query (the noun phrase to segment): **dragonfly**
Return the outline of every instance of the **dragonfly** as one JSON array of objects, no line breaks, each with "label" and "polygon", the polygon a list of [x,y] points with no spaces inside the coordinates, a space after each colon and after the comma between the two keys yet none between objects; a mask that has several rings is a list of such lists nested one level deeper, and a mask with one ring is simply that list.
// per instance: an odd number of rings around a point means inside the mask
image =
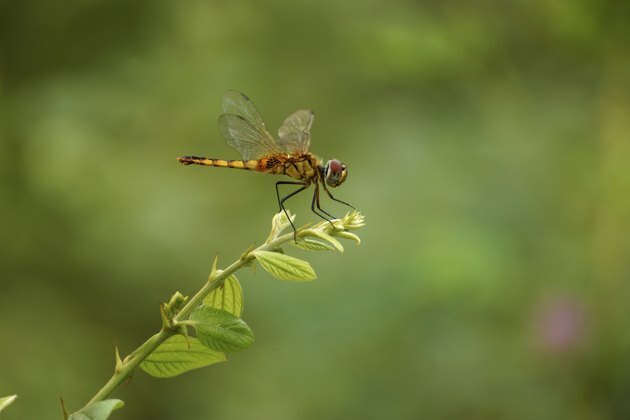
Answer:
[{"label": "dragonfly", "polygon": [[[257,109],[246,95],[236,90],[226,90],[222,99],[224,113],[218,118],[218,127],[227,144],[238,151],[242,159],[238,160],[230,160],[191,156],[184,156],[176,159],[184,165],[197,165],[241,169],[270,174],[291,176],[292,181],[278,181],[275,185],[276,194],[280,210],[284,212],[292,226],[296,240],[296,230],[284,204],[290,198],[314,185],[311,207],[313,213],[331,223],[335,217],[320,207],[320,186],[332,200],[353,208],[353,206],[334,197],[327,187],[336,188],[347,179],[348,169],[345,164],[334,158],[323,164],[323,160],[309,151],[314,113],[307,109],[300,109],[288,116],[278,130],[277,139],[268,131]],[[282,185],[294,185],[299,187],[287,195],[281,197],[279,187]]]}]

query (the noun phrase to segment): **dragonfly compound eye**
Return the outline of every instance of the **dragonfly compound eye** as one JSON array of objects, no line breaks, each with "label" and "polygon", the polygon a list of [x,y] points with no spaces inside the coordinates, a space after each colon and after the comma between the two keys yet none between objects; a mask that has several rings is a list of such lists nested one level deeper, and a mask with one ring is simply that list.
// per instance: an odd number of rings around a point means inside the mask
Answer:
[{"label": "dragonfly compound eye", "polygon": [[345,179],[347,176],[347,169],[346,165],[335,159],[331,159],[333,160],[329,160],[326,166],[326,172],[325,176],[327,184],[332,187],[336,187],[345,181]]}]

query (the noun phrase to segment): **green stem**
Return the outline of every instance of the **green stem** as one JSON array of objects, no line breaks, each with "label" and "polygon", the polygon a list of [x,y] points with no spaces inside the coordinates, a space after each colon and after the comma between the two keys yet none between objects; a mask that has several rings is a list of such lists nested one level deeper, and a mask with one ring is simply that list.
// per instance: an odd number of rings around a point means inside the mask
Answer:
[{"label": "green stem", "polygon": [[[175,328],[163,328],[162,330],[151,337],[126,357],[109,380],[94,396],[86,405],[107,399],[113,393],[117,387],[130,378],[134,370],[161,344],[170,337],[177,333]],[[238,260],[233,263],[224,270],[210,278],[205,284],[186,304],[173,319],[173,325],[177,325],[177,323],[187,319],[191,312],[204,301],[202,300],[215,289],[221,286],[228,277],[254,259],[252,252],[261,251],[274,250],[283,243],[294,239],[294,233],[283,235],[272,241],[267,242],[254,250],[245,254]],[[299,231],[296,236],[302,236]]]}]

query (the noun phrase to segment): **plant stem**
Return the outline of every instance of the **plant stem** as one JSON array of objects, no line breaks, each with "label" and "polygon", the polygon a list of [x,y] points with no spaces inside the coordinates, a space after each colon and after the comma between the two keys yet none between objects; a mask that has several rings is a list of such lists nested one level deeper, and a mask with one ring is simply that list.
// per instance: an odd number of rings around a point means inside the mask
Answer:
[{"label": "plant stem", "polygon": [[164,341],[174,333],[167,330],[162,330],[150,338],[134,351],[135,356],[122,364],[122,368],[116,371],[110,379],[95,395],[86,405],[106,399],[114,390],[130,376],[135,368]]},{"label": "plant stem", "polygon": [[[135,369],[161,344],[170,337],[177,334],[176,328],[162,328],[162,330],[151,337],[126,357],[109,380],[94,396],[86,405],[107,399],[114,391],[117,387],[130,377]],[[177,314],[173,319],[173,324],[186,320],[192,311],[202,303],[203,299],[215,289],[221,286],[228,277],[254,259],[252,252],[261,251],[274,250],[283,243],[294,239],[294,233],[289,233],[281,236],[274,240],[265,243],[259,247],[252,251],[248,252],[224,270],[210,277],[204,285],[187,303]],[[296,236],[301,236],[299,231]]]}]

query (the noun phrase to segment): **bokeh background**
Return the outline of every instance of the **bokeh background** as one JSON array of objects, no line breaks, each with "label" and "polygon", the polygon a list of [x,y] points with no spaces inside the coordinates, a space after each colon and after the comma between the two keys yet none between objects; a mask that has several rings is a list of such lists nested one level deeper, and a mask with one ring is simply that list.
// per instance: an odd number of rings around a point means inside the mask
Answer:
[{"label": "bokeh background", "polygon": [[[630,71],[630,10],[627,2],[587,1],[293,1],[29,1],[0,2],[0,266],[0,395],[18,393],[19,399],[2,414],[4,420],[58,418],[60,395],[71,410],[81,407],[112,374],[114,344],[126,355],[160,327],[158,305],[176,291],[192,294],[205,280],[215,253],[225,267],[253,242],[263,242],[276,206],[272,177],[247,172],[180,166],[174,158],[188,154],[238,158],[220,137],[216,125],[224,89],[239,89],[251,97],[272,131],[295,109],[309,107],[316,112],[312,152],[346,161],[350,171],[347,182],[334,192],[367,215],[361,246],[347,245],[345,254],[291,252],[312,262],[320,279],[308,284],[281,283],[260,270],[240,272],[246,300],[245,319],[256,333],[256,345],[223,363],[169,380],[156,380],[140,372],[114,395],[127,403],[114,419],[385,419],[630,419]],[[307,193],[288,202],[299,223],[315,220]],[[328,210],[343,215],[344,207],[325,200]]]}]

